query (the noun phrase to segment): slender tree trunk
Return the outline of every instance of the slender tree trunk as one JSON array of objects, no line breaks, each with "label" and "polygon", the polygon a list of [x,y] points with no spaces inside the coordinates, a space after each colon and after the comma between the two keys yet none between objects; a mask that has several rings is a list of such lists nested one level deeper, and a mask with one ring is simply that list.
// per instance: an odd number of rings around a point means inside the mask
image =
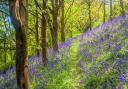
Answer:
[{"label": "slender tree trunk", "polygon": [[105,23],[106,19],[106,0],[104,0],[104,8],[103,6],[104,10],[104,14],[103,19],[103,23]]},{"label": "slender tree trunk", "polygon": [[[6,38],[5,36],[4,47],[4,63],[6,66],[7,58],[7,54],[6,51],[7,53],[6,44]],[[3,72],[6,73],[6,70]]]},{"label": "slender tree trunk", "polygon": [[7,57],[6,52],[6,39],[5,37],[4,46],[4,62],[6,66],[6,59],[7,61],[6,55]]},{"label": "slender tree trunk", "polygon": [[47,13],[48,7],[48,0],[43,0],[43,7],[42,20],[42,59],[44,66],[46,66],[48,61],[47,54],[47,30],[48,16],[48,11]]},{"label": "slender tree trunk", "polygon": [[124,18],[125,16],[124,5],[124,1],[122,0],[120,0],[121,13]]},{"label": "slender tree trunk", "polygon": [[54,51],[58,51],[58,5],[59,1],[57,0],[53,0],[53,5],[54,3],[53,10],[53,26],[54,34],[54,38],[53,47]]},{"label": "slender tree trunk", "polygon": [[7,52],[6,54],[7,50],[6,48],[7,38],[7,34],[6,36],[7,29],[6,20],[5,22],[6,17],[4,15],[4,25],[6,30],[4,34],[4,62],[6,66],[7,58]]},{"label": "slender tree trunk", "polygon": [[27,37],[28,21],[28,0],[9,0],[9,1],[10,14],[11,20],[16,31],[16,73],[18,88],[21,89],[30,89],[30,86],[28,70],[29,70],[28,67],[28,50]]},{"label": "slender tree trunk", "polygon": [[112,14],[113,16],[112,11],[112,3],[113,5],[112,0],[110,0],[110,20],[112,20]]},{"label": "slender tree trunk", "polygon": [[38,16],[39,18],[38,11],[38,7],[36,3],[35,2],[36,9],[35,16],[36,14],[35,21],[36,19],[35,23],[35,27],[36,31],[35,35],[37,48],[36,47],[38,57],[39,55],[39,30],[38,25],[39,27],[39,21]]},{"label": "slender tree trunk", "polygon": [[89,20],[90,30],[92,30],[92,26],[91,15],[91,4],[90,0],[89,0],[88,4],[89,10]]},{"label": "slender tree trunk", "polygon": [[52,21],[50,19],[50,15],[48,18],[48,24],[50,29],[52,40],[52,46],[54,43],[54,32],[52,24]]},{"label": "slender tree trunk", "polygon": [[64,0],[60,0],[61,4],[60,2],[61,6],[61,41],[64,42],[65,42],[65,34],[64,27],[65,29],[64,19],[65,21],[64,16]]}]

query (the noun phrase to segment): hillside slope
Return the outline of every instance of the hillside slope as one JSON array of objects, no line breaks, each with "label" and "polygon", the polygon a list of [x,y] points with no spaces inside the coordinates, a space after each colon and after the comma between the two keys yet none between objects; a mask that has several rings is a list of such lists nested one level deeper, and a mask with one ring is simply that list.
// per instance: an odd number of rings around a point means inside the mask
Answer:
[{"label": "hillside slope", "polygon": [[115,18],[111,21],[107,22],[99,27],[82,35],[80,38],[80,53],[81,55],[79,56],[80,60],[80,64],[82,73],[82,84],[84,88],[85,89],[128,89],[128,16],[127,14],[125,18],[123,18],[120,16]]},{"label": "hillside slope", "polygon": [[[128,36],[128,16],[127,13],[125,19],[120,16],[117,17],[112,20],[105,23],[99,27],[85,33],[80,36],[69,39],[68,41],[64,43],[59,46],[60,48],[58,53],[56,55],[50,48],[49,51],[50,55],[49,56],[49,62],[47,67],[46,68],[42,67],[42,62],[40,57],[34,56],[30,59],[30,73],[31,85],[31,89],[120,89],[128,89]],[[15,67],[14,67],[10,69],[5,73],[0,73],[0,89],[16,89]]]}]

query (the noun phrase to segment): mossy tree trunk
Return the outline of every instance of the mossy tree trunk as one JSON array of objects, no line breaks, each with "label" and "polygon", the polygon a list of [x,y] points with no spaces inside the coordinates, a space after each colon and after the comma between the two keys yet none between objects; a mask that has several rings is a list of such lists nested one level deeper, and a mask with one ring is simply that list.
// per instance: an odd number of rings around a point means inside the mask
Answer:
[{"label": "mossy tree trunk", "polygon": [[48,0],[43,0],[43,6],[42,19],[42,59],[44,66],[46,66],[48,61],[47,54],[47,32],[48,18]]},{"label": "mossy tree trunk", "polygon": [[53,34],[54,38],[52,38],[53,40],[53,48],[55,52],[58,51],[58,16],[59,4],[59,0],[52,0],[52,6],[53,10],[52,14],[53,18]]},{"label": "mossy tree trunk", "polygon": [[30,89],[29,75],[28,62],[28,48],[27,37],[28,21],[28,0],[9,0],[9,7],[11,20],[14,27],[16,31],[16,70],[17,84],[19,89]]},{"label": "mossy tree trunk", "polygon": [[121,13],[123,17],[125,16],[124,3],[124,2],[125,1],[121,0],[120,1]]},{"label": "mossy tree trunk", "polygon": [[64,0],[60,0],[61,9],[60,7],[60,9],[61,13],[60,11],[61,15],[61,41],[64,42],[65,42],[65,31],[64,30],[65,28],[64,19],[65,21],[64,16]]},{"label": "mossy tree trunk", "polygon": [[37,52],[38,57],[39,55],[39,16],[38,12],[39,14],[38,10],[38,6],[35,1],[35,26],[36,34],[35,32],[36,43],[37,49],[36,47]]}]

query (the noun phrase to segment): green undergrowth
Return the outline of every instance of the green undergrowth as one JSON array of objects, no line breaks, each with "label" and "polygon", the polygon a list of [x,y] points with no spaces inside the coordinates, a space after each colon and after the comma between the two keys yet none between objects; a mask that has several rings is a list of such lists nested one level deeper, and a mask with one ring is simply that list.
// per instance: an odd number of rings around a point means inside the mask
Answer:
[{"label": "green undergrowth", "polygon": [[78,73],[79,73],[78,62],[79,61],[78,56],[79,42],[78,40],[74,42],[73,42],[71,47],[64,53],[62,54],[64,55],[61,55],[58,53],[55,58],[50,60],[51,61],[57,60],[58,58],[59,62],[59,63],[54,65],[52,68],[48,67],[44,68],[45,67],[40,67],[37,69],[42,75],[44,77],[39,79],[33,76],[32,78],[33,78],[32,80],[31,89],[77,89],[81,86],[79,85],[80,77]]},{"label": "green undergrowth", "polygon": [[8,69],[13,67],[15,65],[14,61],[7,61],[5,64],[4,62],[0,64],[0,72],[4,72],[8,70]]},{"label": "green undergrowth", "polygon": [[[127,43],[124,44],[120,42],[120,46],[121,46],[118,51],[115,52],[114,49],[108,49],[106,50],[104,45],[103,47],[102,45],[101,50],[103,49],[105,50],[101,51],[95,61],[96,62],[88,61],[89,59],[85,57],[82,57],[82,59],[86,62],[88,63],[84,66],[87,69],[82,73],[82,77],[83,85],[84,89],[116,89],[120,87],[122,84],[122,88],[120,89],[128,89],[128,87],[127,83],[125,83],[126,80],[125,79],[121,81],[120,79],[119,79],[121,75],[127,76],[126,73],[126,69],[128,69],[128,59],[126,59],[128,56],[128,39],[126,38],[124,38],[123,41]],[[128,79],[128,77],[125,78]],[[90,49],[92,50],[91,47]]]}]

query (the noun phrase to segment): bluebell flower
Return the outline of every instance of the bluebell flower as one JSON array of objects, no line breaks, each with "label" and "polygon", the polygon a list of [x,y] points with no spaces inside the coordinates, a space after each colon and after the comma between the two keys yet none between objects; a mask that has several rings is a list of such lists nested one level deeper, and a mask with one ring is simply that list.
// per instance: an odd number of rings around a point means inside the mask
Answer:
[{"label": "bluebell flower", "polygon": [[119,78],[120,81],[125,82],[127,80],[125,76],[124,75],[120,75]]},{"label": "bluebell flower", "polygon": [[128,61],[128,56],[124,59]]},{"label": "bluebell flower", "polygon": [[120,48],[116,46],[114,50],[114,52],[118,52],[120,49]]}]

